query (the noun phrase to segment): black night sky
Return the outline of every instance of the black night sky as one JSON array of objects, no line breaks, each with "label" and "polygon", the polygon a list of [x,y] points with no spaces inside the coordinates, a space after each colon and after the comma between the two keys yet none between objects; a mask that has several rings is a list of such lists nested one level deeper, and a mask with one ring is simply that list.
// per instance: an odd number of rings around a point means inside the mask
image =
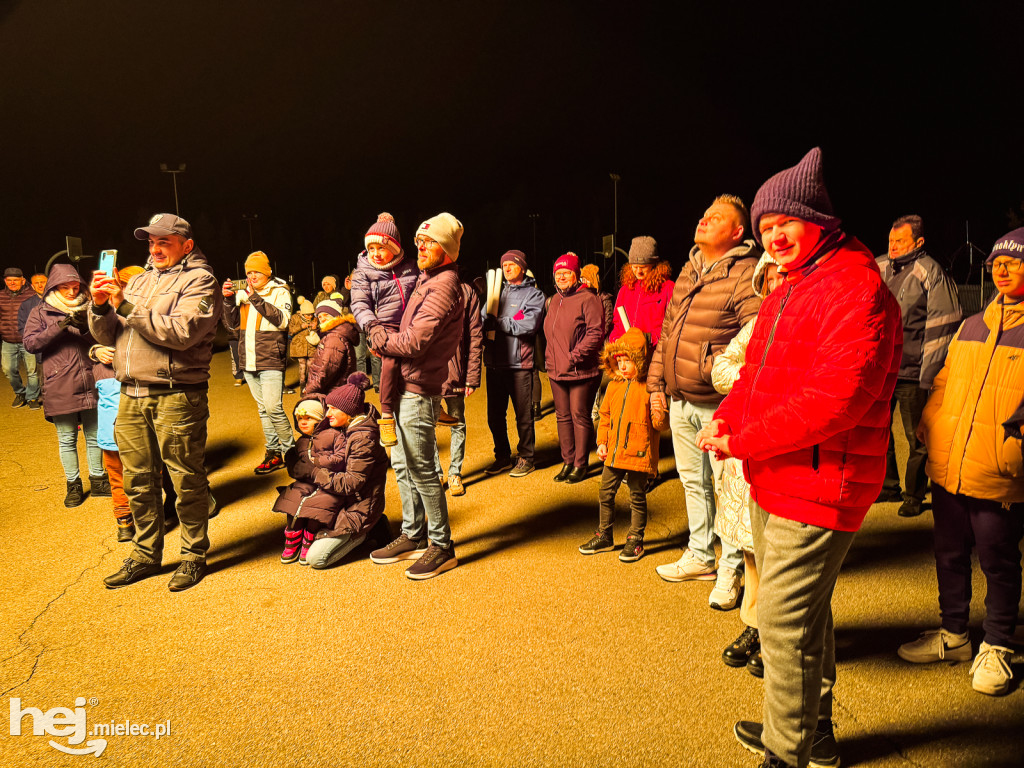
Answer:
[{"label": "black night sky", "polygon": [[[619,245],[637,234],[652,234],[675,270],[682,265],[698,217],[716,193],[734,191],[749,202],[766,176],[793,164],[814,144],[824,147],[828,189],[846,228],[881,254],[892,219],[911,211],[924,215],[929,251],[946,263],[965,239],[964,222],[970,220],[972,240],[984,250],[1013,224],[1007,214],[1024,200],[1024,145],[1020,131],[1021,4],[930,6],[923,15],[893,2],[883,17],[862,4],[806,3],[480,2],[391,2],[30,0],[0,3],[0,147],[3,153],[0,243],[3,265],[38,270],[70,234],[82,237],[87,254],[118,247],[121,263],[142,263],[146,251],[130,234],[153,213],[175,208],[171,178],[158,165],[187,163],[179,179],[180,208],[220,275],[227,276],[250,250],[245,214],[258,214],[253,243],[305,289],[313,273],[342,272],[362,247],[362,235],[382,209],[395,214],[407,249],[420,220],[447,209],[466,225],[460,264],[473,274],[511,247],[525,250],[539,276],[567,249],[590,255],[613,228],[613,172],[619,173]],[[953,269],[962,280],[968,267],[965,255]],[[532,214],[539,214],[534,253]]]}]

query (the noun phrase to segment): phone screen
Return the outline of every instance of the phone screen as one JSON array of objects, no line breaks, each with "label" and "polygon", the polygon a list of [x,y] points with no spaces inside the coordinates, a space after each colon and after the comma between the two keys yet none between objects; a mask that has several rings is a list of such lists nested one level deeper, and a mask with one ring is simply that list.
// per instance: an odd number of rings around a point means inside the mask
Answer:
[{"label": "phone screen", "polygon": [[98,270],[105,273],[108,276],[113,276],[113,272],[116,267],[116,262],[117,250],[103,250],[100,254],[98,266]]}]

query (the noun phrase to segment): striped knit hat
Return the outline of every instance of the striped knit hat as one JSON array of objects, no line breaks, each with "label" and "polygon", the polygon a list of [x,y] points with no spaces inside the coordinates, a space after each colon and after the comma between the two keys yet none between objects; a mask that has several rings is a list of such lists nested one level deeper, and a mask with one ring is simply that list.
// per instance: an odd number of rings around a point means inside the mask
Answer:
[{"label": "striped knit hat", "polygon": [[334,317],[339,317],[344,313],[341,307],[335,300],[327,299],[316,305],[315,311],[317,315],[324,313]]},{"label": "striped knit hat", "polygon": [[378,215],[377,220],[369,229],[364,238],[364,246],[368,248],[370,244],[378,244],[382,245],[395,256],[401,256],[403,252],[400,240],[400,234],[394,219],[390,213],[383,212]]}]

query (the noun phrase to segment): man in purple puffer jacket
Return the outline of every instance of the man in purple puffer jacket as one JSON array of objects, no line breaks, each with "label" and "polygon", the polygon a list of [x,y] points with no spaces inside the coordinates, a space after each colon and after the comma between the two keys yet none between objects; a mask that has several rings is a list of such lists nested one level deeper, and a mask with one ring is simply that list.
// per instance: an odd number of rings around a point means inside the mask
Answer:
[{"label": "man in purple puffer jacket", "polygon": [[403,518],[401,535],[389,545],[370,553],[374,563],[389,563],[418,558],[417,562],[406,571],[406,577],[417,580],[431,578],[457,566],[444,492],[435,470],[436,426],[443,386],[448,376],[448,363],[461,342],[465,308],[456,265],[464,227],[452,214],[442,213],[421,223],[417,233],[418,263],[421,273],[405,307],[398,331],[389,330],[381,322],[371,322],[366,328],[368,342],[376,353],[399,360],[401,395],[394,404],[397,441],[391,457],[401,497]]}]

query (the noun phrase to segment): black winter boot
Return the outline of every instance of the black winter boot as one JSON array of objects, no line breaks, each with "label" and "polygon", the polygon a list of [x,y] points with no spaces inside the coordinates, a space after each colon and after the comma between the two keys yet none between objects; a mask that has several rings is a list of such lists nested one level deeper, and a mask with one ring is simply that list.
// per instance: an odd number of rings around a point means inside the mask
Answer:
[{"label": "black winter boot", "polygon": [[67,482],[67,494],[64,501],[65,508],[72,508],[81,505],[84,501],[84,490],[81,478]]},{"label": "black winter boot", "polygon": [[112,492],[108,475],[105,473],[101,476],[90,476],[90,495],[98,497],[112,497]]}]

